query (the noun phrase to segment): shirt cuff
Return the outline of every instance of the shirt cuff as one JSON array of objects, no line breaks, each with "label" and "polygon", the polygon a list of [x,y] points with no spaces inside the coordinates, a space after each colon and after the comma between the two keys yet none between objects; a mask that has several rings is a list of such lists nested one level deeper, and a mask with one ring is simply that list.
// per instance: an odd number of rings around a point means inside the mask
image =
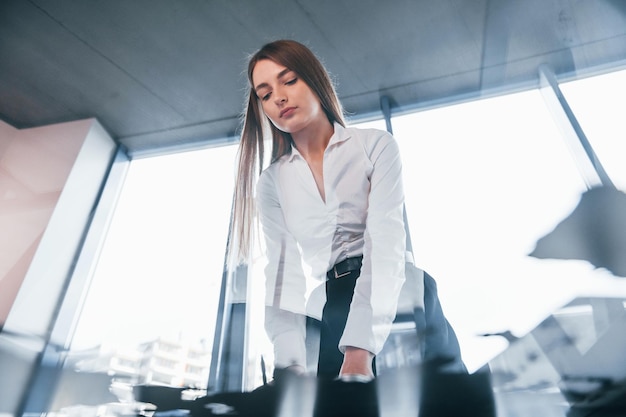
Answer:
[{"label": "shirt cuff", "polygon": [[295,330],[281,333],[275,337],[273,342],[274,350],[274,367],[279,369],[294,365],[299,365],[306,369],[306,352],[305,341],[299,331]]}]

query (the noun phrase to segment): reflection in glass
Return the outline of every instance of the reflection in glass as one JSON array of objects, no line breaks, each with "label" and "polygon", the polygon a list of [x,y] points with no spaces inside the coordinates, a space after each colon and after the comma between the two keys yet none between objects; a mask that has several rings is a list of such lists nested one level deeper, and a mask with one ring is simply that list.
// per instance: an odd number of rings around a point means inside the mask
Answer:
[{"label": "reflection in glass", "polygon": [[[528,256],[538,239],[549,231],[574,208],[585,187],[567,148],[538,91],[533,91],[491,98],[394,117],[392,121],[394,135],[399,142],[403,156],[407,210],[417,265],[431,273],[437,281],[444,310],[458,334],[465,362],[471,370],[476,370],[508,346],[507,338],[481,336],[510,332],[519,336],[528,333],[545,317],[580,294],[603,294],[626,291],[606,270],[595,270],[586,262],[539,260]],[[383,353],[381,366],[390,368],[413,364],[415,345],[412,330],[408,324],[396,326]],[[261,324],[250,326],[255,330],[251,337],[256,350],[250,352],[255,376],[251,387],[260,384],[260,354],[264,357],[266,365],[271,369],[271,348],[263,333]],[[251,270],[253,286],[262,280],[262,266],[256,265]],[[384,121],[377,120],[359,126],[385,129]],[[253,320],[262,322],[262,312],[257,305]]]},{"label": "reflection in glass", "polygon": [[579,294],[589,291],[613,291],[616,284],[605,270],[594,270],[585,262],[536,260],[528,256],[538,238],[545,234],[574,207],[585,188],[565,145],[537,91],[532,91],[482,100],[399,117],[394,120],[394,133],[399,141],[405,160],[404,168],[407,209],[417,264],[432,274],[439,284],[442,304],[459,335],[465,360],[470,368],[478,367],[508,345],[504,338],[484,338],[479,335],[510,331],[520,336],[531,330],[541,319]]},{"label": "reflection in glass", "polygon": [[626,403],[624,399],[626,370],[624,357],[626,318],[623,298],[579,297],[552,313],[528,334],[518,339],[504,352],[490,362],[494,389],[497,395],[500,415],[514,414],[521,417],[541,415],[550,417],[604,415],[622,415]]},{"label": "reflection in glass", "polygon": [[[394,117],[393,129],[403,155],[407,210],[416,262],[436,278],[445,313],[458,334],[466,364],[473,371],[497,356],[493,366],[512,366],[497,354],[531,331],[550,314],[579,296],[626,295],[626,288],[610,274],[581,261],[535,259],[528,256],[537,242],[574,208],[585,186],[537,90]],[[135,383],[206,387],[215,318],[231,202],[234,146],[159,158],[165,165],[151,159],[133,161],[85,304],[67,364],[72,369],[105,370]],[[244,390],[252,391],[272,376],[272,348],[263,329],[263,249],[257,246],[249,269],[246,353]],[[395,327],[378,365],[390,371],[381,373],[381,382],[419,361],[413,328],[405,322]],[[590,326],[590,316],[578,306],[561,311],[554,316],[568,334],[575,335],[575,347],[582,353],[590,350],[597,334],[588,334],[575,324]],[[114,394],[131,399],[127,384],[117,384]],[[553,380],[559,378],[551,368],[544,367]],[[382,120],[368,124],[384,129]],[[602,160],[612,176],[609,161]],[[568,97],[575,112],[575,100]]]}]

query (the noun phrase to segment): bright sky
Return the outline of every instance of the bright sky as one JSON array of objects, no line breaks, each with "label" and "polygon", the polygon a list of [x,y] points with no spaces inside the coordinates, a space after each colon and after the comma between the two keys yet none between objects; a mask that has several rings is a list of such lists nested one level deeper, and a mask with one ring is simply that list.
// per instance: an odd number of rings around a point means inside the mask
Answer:
[{"label": "bright sky", "polygon": [[97,268],[73,344],[75,350],[90,347],[104,341],[115,344],[135,344],[161,336],[188,341],[213,337],[217,298],[220,290],[233,186],[232,168],[236,149],[232,146],[137,160],[132,162]]}]

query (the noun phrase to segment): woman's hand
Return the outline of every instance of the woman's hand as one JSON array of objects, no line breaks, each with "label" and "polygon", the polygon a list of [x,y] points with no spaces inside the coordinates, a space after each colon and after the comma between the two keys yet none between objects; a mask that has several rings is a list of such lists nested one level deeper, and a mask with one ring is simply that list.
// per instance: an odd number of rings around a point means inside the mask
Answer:
[{"label": "woman's hand", "polygon": [[363,376],[369,379],[373,379],[374,377],[372,367],[372,363],[374,355],[370,352],[366,350],[354,347],[348,346],[344,353],[344,360],[338,377],[353,375],[358,375]]}]

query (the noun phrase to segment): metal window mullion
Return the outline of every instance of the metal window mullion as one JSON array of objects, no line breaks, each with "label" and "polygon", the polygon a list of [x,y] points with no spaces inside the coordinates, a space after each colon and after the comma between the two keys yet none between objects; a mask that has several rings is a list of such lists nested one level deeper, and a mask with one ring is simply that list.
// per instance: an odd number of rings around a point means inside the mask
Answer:
[{"label": "metal window mullion", "polygon": [[568,103],[561,91],[553,71],[546,65],[539,66],[540,91],[546,104],[558,126],[562,130],[564,139],[573,157],[581,175],[588,189],[598,186],[602,186],[615,187],[604,169],[582,129]]},{"label": "metal window mullion", "polygon": [[245,347],[246,303],[236,302],[233,292],[236,290],[232,286],[236,282],[247,288],[247,277],[248,269],[247,265],[238,265],[232,273],[229,269],[229,260],[228,249],[232,242],[230,241],[234,203],[231,212],[231,219],[228,234],[220,294],[218,304],[207,392],[212,393],[227,391],[239,391],[243,389],[243,380]]}]

